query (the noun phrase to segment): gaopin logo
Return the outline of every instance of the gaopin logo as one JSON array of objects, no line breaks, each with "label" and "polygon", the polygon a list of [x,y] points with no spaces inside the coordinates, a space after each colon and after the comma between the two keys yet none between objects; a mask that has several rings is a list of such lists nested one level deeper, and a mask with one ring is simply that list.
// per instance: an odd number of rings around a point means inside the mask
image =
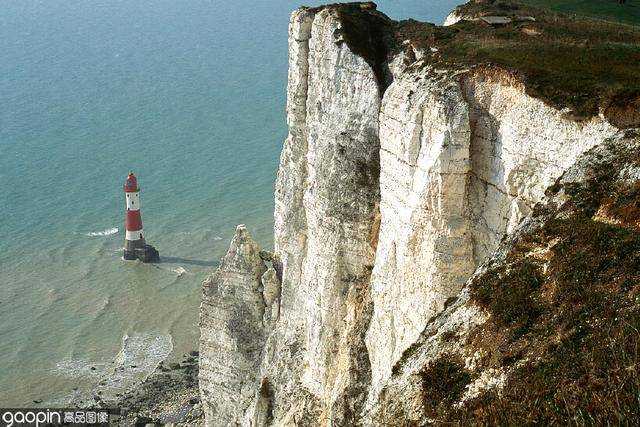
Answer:
[{"label": "gaopin logo", "polygon": [[2,420],[5,424],[6,427],[21,426],[25,425],[38,427],[42,425],[50,424],[55,425],[62,425],[62,415],[58,412],[51,411],[47,409],[46,411],[28,410],[24,411],[20,410],[4,411],[2,415]]},{"label": "gaopin logo", "polygon": [[[94,426],[105,426],[109,425],[110,409],[104,408],[90,409],[68,408],[0,408],[1,420],[0,427],[34,427],[75,426],[79,427]],[[112,414],[120,414],[120,409],[112,409]]]}]

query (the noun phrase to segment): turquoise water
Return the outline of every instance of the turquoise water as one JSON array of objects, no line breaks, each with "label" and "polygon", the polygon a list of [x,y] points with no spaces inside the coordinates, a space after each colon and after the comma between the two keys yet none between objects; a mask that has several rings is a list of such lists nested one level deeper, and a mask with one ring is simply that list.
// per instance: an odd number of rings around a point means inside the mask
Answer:
[{"label": "turquoise water", "polygon": [[[225,252],[236,224],[245,223],[263,247],[272,247],[273,187],[281,145],[286,134],[285,103],[288,16],[300,2],[283,0],[244,2],[192,0],[5,0],[0,7],[0,321],[0,406],[27,406],[37,399],[46,404],[85,401],[101,381],[105,394],[117,392],[141,378],[165,357],[174,358],[196,347],[200,283]],[[159,249],[163,262],[155,266],[122,261],[124,209],[123,180],[129,170],[136,172],[141,186],[142,216],[147,240]],[[456,1],[379,1],[379,9],[394,17],[441,22]]]}]

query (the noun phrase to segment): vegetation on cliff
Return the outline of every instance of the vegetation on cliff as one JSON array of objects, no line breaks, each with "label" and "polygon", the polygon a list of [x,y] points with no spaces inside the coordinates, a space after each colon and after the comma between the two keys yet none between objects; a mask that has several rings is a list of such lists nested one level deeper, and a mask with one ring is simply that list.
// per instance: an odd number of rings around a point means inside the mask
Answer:
[{"label": "vegetation on cliff", "polygon": [[[460,406],[452,405],[451,395],[441,393],[444,376],[455,382],[451,390],[462,390],[475,379],[475,374],[464,367],[464,363],[450,355],[443,356],[422,371],[426,413],[439,423],[495,425],[560,424],[628,425],[640,419],[640,243],[640,188],[637,178],[620,178],[624,170],[640,170],[640,139],[613,147],[615,155],[595,164],[588,179],[576,184],[557,185],[548,190],[551,197],[561,192],[569,199],[558,211],[551,206],[539,207],[535,215],[545,218],[542,226],[524,235],[512,248],[504,262],[493,265],[470,283],[471,301],[490,313],[489,320],[465,337],[464,348],[483,356],[476,364],[482,369],[506,369],[509,373],[503,387],[480,395]],[[458,391],[453,402],[461,397]]]},{"label": "vegetation on cliff", "polygon": [[557,12],[568,14],[576,14],[598,19],[624,23],[634,25],[640,25],[640,0],[518,0],[519,2],[533,6],[550,9]]}]

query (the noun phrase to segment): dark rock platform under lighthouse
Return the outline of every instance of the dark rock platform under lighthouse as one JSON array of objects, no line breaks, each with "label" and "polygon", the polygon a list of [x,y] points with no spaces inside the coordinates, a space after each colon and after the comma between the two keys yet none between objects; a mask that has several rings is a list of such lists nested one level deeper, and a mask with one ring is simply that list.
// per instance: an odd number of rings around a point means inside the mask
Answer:
[{"label": "dark rock platform under lighthouse", "polygon": [[151,263],[160,261],[159,253],[156,248],[147,244],[129,250],[125,247],[123,259],[128,260],[135,260],[137,259],[145,263]]}]

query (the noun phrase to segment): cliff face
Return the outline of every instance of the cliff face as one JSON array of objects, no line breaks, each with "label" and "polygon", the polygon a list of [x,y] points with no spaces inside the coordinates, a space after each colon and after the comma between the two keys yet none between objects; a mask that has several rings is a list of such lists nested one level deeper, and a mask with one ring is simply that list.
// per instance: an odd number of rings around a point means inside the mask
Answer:
[{"label": "cliff face", "polygon": [[473,271],[496,247],[505,234],[510,233],[544,195],[544,191],[582,153],[616,131],[600,118],[578,125],[540,101],[526,95],[521,85],[507,78],[480,72],[434,78],[409,71],[396,78],[385,94],[380,115],[381,155],[381,228],[372,281],[374,314],[368,335],[368,342],[376,387],[388,376],[393,365],[423,330],[429,319],[440,311],[448,298],[456,296]]},{"label": "cliff face", "polygon": [[200,386],[202,393],[202,400],[207,416],[207,422],[212,425],[236,424],[240,423],[249,404],[255,388],[260,387],[258,369],[267,331],[263,322],[266,305],[263,296],[262,276],[268,270],[259,254],[258,246],[252,239],[244,226],[238,226],[227,255],[222,259],[219,269],[203,282],[203,299],[201,307],[200,370]]},{"label": "cliff face", "polygon": [[275,251],[282,263],[284,296],[282,317],[284,322],[303,329],[301,345],[307,362],[302,373],[302,381],[313,394],[320,396],[332,381],[328,373],[343,338],[340,333],[347,312],[346,299],[353,287],[367,282],[373,263],[375,249],[371,234],[379,198],[378,171],[379,157],[378,116],[380,101],[375,75],[363,58],[353,54],[339,38],[340,24],[328,8],[315,12],[303,10],[293,14],[291,28],[291,53],[288,118],[290,133],[284,145],[276,187],[276,236]]},{"label": "cliff face", "polygon": [[[419,402],[419,391],[412,379],[425,359],[410,363],[417,367],[400,379],[396,372],[418,348],[438,353],[425,334],[447,322],[455,324],[459,335],[486,321],[488,314],[480,306],[458,302],[455,314],[442,321],[446,301],[458,297],[474,271],[494,253],[504,236],[512,235],[553,183],[584,153],[618,131],[601,116],[578,122],[526,93],[525,86],[506,72],[489,68],[436,67],[422,60],[430,52],[417,46],[393,52],[389,40],[393,24],[370,3],[299,10],[292,14],[289,31],[289,72],[287,110],[289,134],[283,148],[276,186],[275,253],[262,255],[245,230],[240,227],[218,271],[204,282],[204,297],[201,309],[201,390],[208,425],[376,425],[390,392],[395,399]],[[426,414],[407,408],[397,409],[409,419],[418,419]],[[414,393],[403,396],[399,391],[405,386]]]}]

